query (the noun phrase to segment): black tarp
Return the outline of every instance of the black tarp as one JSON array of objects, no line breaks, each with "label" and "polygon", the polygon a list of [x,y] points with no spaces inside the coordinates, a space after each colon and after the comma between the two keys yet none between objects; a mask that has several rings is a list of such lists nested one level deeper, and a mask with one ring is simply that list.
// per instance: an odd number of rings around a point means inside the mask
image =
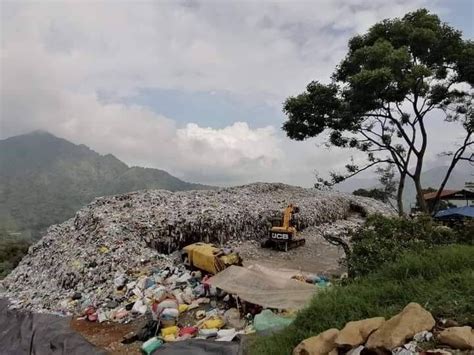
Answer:
[{"label": "black tarp", "polygon": [[69,325],[70,317],[62,317],[49,314],[41,314],[23,311],[8,309],[8,302],[4,299],[0,299],[0,355],[20,355],[24,354],[39,355],[86,355],[105,354],[105,352],[95,347],[79,334],[71,329]]},{"label": "black tarp", "polygon": [[241,353],[240,345],[239,341],[225,342],[219,342],[211,340],[206,340],[192,339],[184,341],[171,343],[166,343],[155,351],[152,355],[240,355]]}]

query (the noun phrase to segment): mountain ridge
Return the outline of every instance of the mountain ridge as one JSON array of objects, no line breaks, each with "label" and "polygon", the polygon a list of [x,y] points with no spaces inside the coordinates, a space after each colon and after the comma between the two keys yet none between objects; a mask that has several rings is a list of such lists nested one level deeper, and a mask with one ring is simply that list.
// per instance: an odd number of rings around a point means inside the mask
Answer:
[{"label": "mountain ridge", "polygon": [[145,189],[164,189],[172,191],[204,189],[214,188],[210,186],[185,182],[160,169],[136,167],[130,167],[112,154],[101,155],[83,144],[75,144],[45,131],[36,131],[29,133],[0,140],[0,227],[15,233],[22,232],[23,237],[37,239],[49,225],[59,223],[73,216],[77,210],[97,197],[118,194]]}]

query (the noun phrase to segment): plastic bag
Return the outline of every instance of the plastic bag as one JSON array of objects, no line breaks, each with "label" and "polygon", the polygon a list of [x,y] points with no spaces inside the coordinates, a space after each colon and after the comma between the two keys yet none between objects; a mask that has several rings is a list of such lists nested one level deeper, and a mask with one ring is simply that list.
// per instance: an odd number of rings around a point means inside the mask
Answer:
[{"label": "plastic bag", "polygon": [[212,329],[216,328],[218,329],[222,328],[225,324],[223,320],[223,319],[216,317],[217,318],[209,319],[203,322],[201,328],[206,329]]},{"label": "plastic bag", "polygon": [[270,310],[266,309],[259,314],[255,316],[254,321],[254,327],[256,331],[274,330],[278,330],[283,328],[289,325],[294,321],[294,317],[283,317],[275,314]]}]

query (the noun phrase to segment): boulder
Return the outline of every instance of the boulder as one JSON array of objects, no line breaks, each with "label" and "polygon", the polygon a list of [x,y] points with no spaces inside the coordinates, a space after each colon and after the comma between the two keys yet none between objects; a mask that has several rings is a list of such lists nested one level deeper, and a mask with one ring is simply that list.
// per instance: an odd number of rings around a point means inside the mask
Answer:
[{"label": "boulder", "polygon": [[316,336],[306,339],[301,342],[297,345],[293,351],[293,355],[326,355],[334,351],[336,348],[334,341],[338,334],[340,330],[334,328],[325,331]]},{"label": "boulder", "polygon": [[469,326],[465,326],[463,327],[454,327],[448,328],[442,331],[438,336],[438,340],[439,342],[450,346],[456,349],[465,350],[474,350],[474,333],[473,329]]},{"label": "boulder", "polygon": [[401,312],[382,324],[382,326],[370,335],[365,346],[370,349],[383,348],[381,349],[391,350],[404,344],[416,334],[425,330],[430,330],[435,326],[435,321],[431,314],[420,305],[416,303],[409,303]]},{"label": "boulder", "polygon": [[357,321],[348,322],[345,326],[339,333],[335,340],[335,344],[339,347],[346,347],[351,348],[356,347],[365,343],[369,336],[382,325],[386,320],[382,317],[376,317]]}]

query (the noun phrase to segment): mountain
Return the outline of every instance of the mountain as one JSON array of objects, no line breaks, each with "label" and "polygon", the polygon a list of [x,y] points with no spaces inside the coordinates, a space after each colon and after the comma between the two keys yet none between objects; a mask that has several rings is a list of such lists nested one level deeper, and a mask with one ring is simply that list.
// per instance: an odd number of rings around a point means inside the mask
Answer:
[{"label": "mountain", "polygon": [[20,235],[26,238],[38,238],[49,225],[59,223],[73,216],[78,209],[99,196],[122,193],[144,189],[165,189],[173,191],[182,190],[207,189],[213,187],[185,182],[162,170],[128,166],[111,154],[101,155],[84,145],[77,145],[44,131],[36,131],[32,133],[8,138],[0,141],[0,226],[2,230],[8,230],[10,235]]}]

